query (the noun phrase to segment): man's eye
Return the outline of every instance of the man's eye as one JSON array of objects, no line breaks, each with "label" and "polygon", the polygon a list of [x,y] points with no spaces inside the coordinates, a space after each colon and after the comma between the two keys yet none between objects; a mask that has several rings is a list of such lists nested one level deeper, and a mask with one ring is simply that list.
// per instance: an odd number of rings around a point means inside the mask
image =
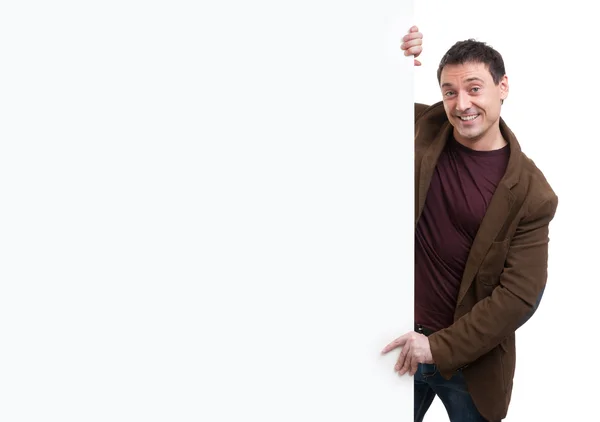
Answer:
[{"label": "man's eye", "polygon": [[447,91],[445,94],[446,97],[449,97],[455,94],[454,93],[453,91]]},{"label": "man's eye", "polygon": [[473,87],[472,90],[474,92],[478,92],[480,91],[480,87]]}]

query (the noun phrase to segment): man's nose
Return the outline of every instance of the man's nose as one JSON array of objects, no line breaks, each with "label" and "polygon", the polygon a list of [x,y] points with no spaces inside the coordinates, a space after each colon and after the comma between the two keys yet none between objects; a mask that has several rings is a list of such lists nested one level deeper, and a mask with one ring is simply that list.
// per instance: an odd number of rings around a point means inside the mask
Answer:
[{"label": "man's nose", "polygon": [[471,107],[471,102],[469,96],[465,93],[459,93],[457,97],[456,109],[460,112],[463,112]]}]

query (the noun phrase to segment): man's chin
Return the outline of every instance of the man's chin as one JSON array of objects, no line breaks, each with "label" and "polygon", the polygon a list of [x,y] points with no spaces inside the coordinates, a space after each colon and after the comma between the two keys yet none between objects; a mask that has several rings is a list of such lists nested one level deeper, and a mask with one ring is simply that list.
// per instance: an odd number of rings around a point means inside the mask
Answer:
[{"label": "man's chin", "polygon": [[479,131],[461,131],[457,130],[456,132],[455,130],[454,136],[458,142],[464,142],[473,143],[481,139],[482,135],[482,131],[478,130]]},{"label": "man's chin", "polygon": [[472,130],[467,131],[461,130],[457,131],[460,137],[464,139],[473,140],[479,138],[481,135],[481,131],[477,130],[478,131]]}]

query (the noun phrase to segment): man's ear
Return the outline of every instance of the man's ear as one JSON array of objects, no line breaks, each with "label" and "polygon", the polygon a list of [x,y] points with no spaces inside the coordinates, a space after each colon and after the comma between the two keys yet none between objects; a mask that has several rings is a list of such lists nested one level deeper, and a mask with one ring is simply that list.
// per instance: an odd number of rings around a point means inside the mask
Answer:
[{"label": "man's ear", "polygon": [[504,75],[498,84],[500,89],[500,94],[501,102],[502,104],[507,97],[508,97],[509,91],[508,76]]}]

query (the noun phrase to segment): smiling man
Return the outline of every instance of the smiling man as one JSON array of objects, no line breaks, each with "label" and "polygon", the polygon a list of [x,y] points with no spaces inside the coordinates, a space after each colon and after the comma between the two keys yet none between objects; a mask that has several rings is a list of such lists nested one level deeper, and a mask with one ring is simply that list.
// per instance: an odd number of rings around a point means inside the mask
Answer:
[{"label": "smiling man", "polygon": [[[558,199],[542,173],[522,151],[516,137],[499,115],[509,89],[502,56],[490,46],[474,40],[464,40],[453,45],[440,61],[437,75],[443,101],[430,106],[415,104],[415,331],[404,334],[385,347],[383,353],[402,347],[395,369],[400,374],[414,375],[414,421],[421,422],[436,395],[442,401],[452,422],[481,421],[499,421],[506,417],[511,396],[516,359],[515,332],[535,311],[546,284],[549,234],[549,225],[556,212]],[[422,35],[414,26],[401,44],[406,56],[418,57],[422,50]]]},{"label": "smiling man", "polygon": [[[499,124],[501,105],[508,94],[508,82],[502,59],[497,52],[484,44],[471,40],[457,43],[446,55],[442,61],[438,70],[438,78],[442,92],[444,108],[450,122],[454,129],[454,136],[456,141],[469,148],[481,151],[499,149],[507,144],[500,131]],[[464,61],[466,54],[474,58],[478,58],[482,61]]]}]

